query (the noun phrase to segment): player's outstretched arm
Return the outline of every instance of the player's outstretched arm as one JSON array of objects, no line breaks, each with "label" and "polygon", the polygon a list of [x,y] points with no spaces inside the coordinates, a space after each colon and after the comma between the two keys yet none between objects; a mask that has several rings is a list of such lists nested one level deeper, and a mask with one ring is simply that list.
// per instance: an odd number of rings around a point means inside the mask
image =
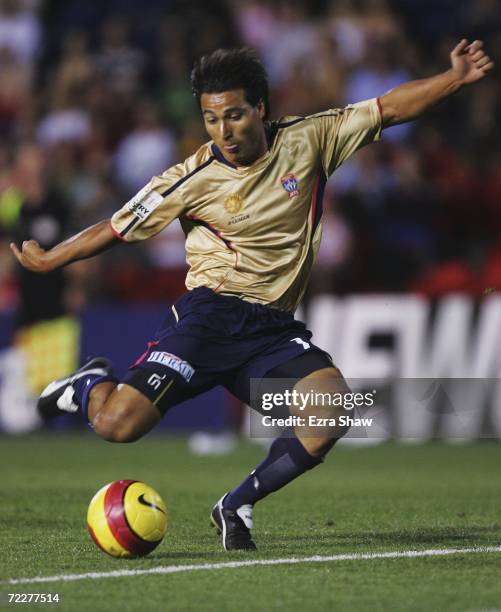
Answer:
[{"label": "player's outstretched arm", "polygon": [[91,257],[103,251],[120,242],[112,232],[109,220],[103,220],[62,242],[49,250],[45,250],[34,240],[24,241],[20,250],[14,242],[10,244],[11,249],[22,266],[31,271],[39,273],[46,273],[75,261]]},{"label": "player's outstretched arm", "polygon": [[453,50],[450,55],[451,63],[451,68],[445,72],[430,78],[408,82],[391,90],[380,98],[383,121],[383,128],[415,119],[431,107],[454,93],[466,85],[474,83],[485,77],[488,72],[494,68],[494,63],[483,49],[483,42],[479,40],[470,43],[464,38]]}]

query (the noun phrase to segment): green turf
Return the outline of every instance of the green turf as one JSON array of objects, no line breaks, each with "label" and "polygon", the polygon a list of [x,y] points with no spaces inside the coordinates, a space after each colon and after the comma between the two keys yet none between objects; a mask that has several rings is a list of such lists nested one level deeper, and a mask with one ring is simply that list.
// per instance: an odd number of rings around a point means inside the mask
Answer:
[{"label": "green turf", "polygon": [[[0,459],[3,477],[0,492],[0,522],[2,529],[1,579],[161,566],[346,553],[501,545],[501,445],[493,442],[453,445],[434,443],[421,446],[384,445],[371,448],[336,449],[323,465],[257,506],[255,536],[258,554],[224,553],[207,521],[213,503],[252,468],[264,453],[259,447],[244,443],[233,453],[223,458],[197,458],[188,454],[184,440],[153,435],[134,445],[110,445],[90,435],[31,436],[17,439],[0,438]],[[59,592],[63,603],[46,609],[83,610],[242,610],[464,610],[501,609],[501,552],[411,559],[382,559],[242,568],[34,585],[0,586],[0,592]],[[156,488],[165,498],[170,512],[170,527],[165,541],[148,558],[137,560],[115,560],[101,553],[90,540],[85,527],[86,507],[95,491],[109,481],[122,478],[142,479]]]}]

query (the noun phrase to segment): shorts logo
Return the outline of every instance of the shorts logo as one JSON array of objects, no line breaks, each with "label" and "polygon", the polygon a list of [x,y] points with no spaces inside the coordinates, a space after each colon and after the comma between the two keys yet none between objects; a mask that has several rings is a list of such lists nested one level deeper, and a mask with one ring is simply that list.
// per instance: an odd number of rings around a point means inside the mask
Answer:
[{"label": "shorts logo", "polygon": [[151,385],[154,389],[158,389],[160,387],[161,383],[166,377],[168,375],[165,375],[161,376],[155,373],[148,378],[147,383],[147,384]]},{"label": "shorts logo", "polygon": [[231,214],[235,214],[239,213],[243,206],[243,200],[240,194],[236,193],[230,195],[225,198],[224,202],[224,206],[226,211]]},{"label": "shorts logo", "polygon": [[288,194],[289,195],[289,199],[300,194],[298,182],[294,175],[291,172],[280,179],[283,187]]},{"label": "shorts logo", "polygon": [[154,362],[169,368],[177,372],[188,382],[190,381],[195,371],[193,367],[188,362],[183,360],[177,356],[167,352],[161,351],[153,351],[149,356],[147,360],[149,362]]},{"label": "shorts logo", "polygon": [[146,192],[146,188],[144,188],[126,204],[127,209],[140,220],[144,220],[162,203],[163,199],[161,195],[154,191]]}]

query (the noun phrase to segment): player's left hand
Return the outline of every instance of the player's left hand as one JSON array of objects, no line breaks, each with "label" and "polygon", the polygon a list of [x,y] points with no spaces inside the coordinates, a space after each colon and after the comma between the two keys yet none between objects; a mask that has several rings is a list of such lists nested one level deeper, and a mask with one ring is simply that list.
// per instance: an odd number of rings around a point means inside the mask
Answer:
[{"label": "player's left hand", "polygon": [[488,72],[494,68],[494,63],[483,49],[483,42],[479,40],[475,40],[470,44],[467,39],[462,39],[458,45],[453,50],[450,55],[453,73],[455,72],[462,84],[471,84],[485,77]]}]

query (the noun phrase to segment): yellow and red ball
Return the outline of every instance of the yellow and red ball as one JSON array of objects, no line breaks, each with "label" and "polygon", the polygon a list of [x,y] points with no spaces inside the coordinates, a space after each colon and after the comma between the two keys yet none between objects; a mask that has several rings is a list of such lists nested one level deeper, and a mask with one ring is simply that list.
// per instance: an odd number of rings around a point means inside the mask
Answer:
[{"label": "yellow and red ball", "polygon": [[90,534],[96,545],[109,555],[116,557],[138,557],[147,555],[162,541],[167,529],[168,519],[166,506],[160,495],[150,486],[142,482],[131,480],[119,480],[106,485],[97,492],[90,503],[87,515],[87,523]]}]

